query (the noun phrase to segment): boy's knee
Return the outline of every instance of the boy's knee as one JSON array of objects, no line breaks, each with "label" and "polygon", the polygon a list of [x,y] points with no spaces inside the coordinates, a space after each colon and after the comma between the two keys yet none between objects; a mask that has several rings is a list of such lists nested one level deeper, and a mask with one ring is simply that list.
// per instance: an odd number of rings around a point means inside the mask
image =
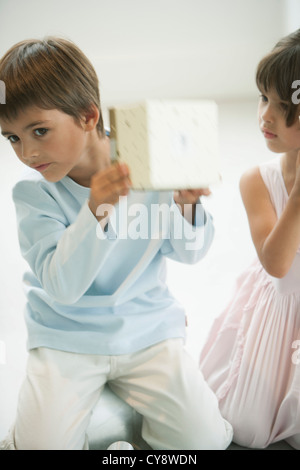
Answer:
[{"label": "boy's knee", "polygon": [[26,432],[22,432],[16,429],[14,442],[15,441],[16,450],[83,450],[86,445],[86,435],[77,435],[67,430],[63,431],[53,427],[43,427],[36,428]]},{"label": "boy's knee", "polygon": [[200,423],[199,424],[198,429],[191,430],[188,434],[187,432],[183,433],[182,438],[183,442],[181,443],[179,448],[186,450],[226,450],[232,441],[233,433],[232,426],[225,419],[221,423],[217,423],[214,427],[213,421],[210,426],[206,426]]},{"label": "boy's knee", "polygon": [[160,426],[152,428],[151,424],[146,422],[143,423],[142,435],[146,442],[155,450],[226,450],[232,441],[233,431],[231,424],[222,419],[215,423],[212,418],[210,423],[198,421],[196,423],[191,420],[183,420],[180,424],[170,427],[169,425],[166,432],[160,432]]}]

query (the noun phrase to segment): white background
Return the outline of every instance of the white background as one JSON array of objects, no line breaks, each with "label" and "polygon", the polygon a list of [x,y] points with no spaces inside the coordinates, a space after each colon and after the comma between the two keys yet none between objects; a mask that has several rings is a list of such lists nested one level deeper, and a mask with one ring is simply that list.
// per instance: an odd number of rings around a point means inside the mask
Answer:
[{"label": "white background", "polygon": [[[42,0],[0,0],[0,57],[15,43],[25,38],[58,35],[71,39],[89,56],[99,74],[104,115],[107,106],[119,102],[127,102],[144,98],[213,98],[219,103],[222,185],[212,188],[213,194],[204,203],[214,217],[216,234],[212,248],[204,260],[196,266],[186,266],[169,262],[169,284],[172,291],[185,306],[189,320],[187,347],[196,359],[214,317],[220,314],[230,297],[236,277],[254,256],[246,218],[239,194],[238,183],[241,173],[247,168],[272,157],[259,132],[256,119],[257,93],[254,79],[256,66],[260,58],[271,49],[280,37],[300,27],[300,0],[294,0],[94,0],[54,0],[50,2]],[[4,139],[0,139],[0,332],[1,351],[0,362],[0,440],[6,433],[14,418],[18,391],[23,377],[26,358],[26,333],[23,320],[24,298],[21,279],[26,266],[20,255],[16,233],[14,208],[11,201],[11,190],[22,168],[9,145]],[[3,356],[3,344],[6,351],[5,362]]]}]

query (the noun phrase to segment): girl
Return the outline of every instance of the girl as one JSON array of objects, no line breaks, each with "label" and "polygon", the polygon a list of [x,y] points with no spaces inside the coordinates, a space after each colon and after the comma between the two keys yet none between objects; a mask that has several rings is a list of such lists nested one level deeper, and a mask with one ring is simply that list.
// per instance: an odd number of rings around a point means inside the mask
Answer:
[{"label": "girl", "polygon": [[293,98],[296,94],[292,87],[300,76],[300,29],[279,42],[272,51],[258,65],[256,81],[261,93],[258,110],[259,127],[270,150],[283,155],[245,173],[240,182],[241,193],[248,217],[252,237],[258,257],[248,269],[239,277],[234,297],[220,317],[216,319],[200,357],[200,367],[206,379],[217,396],[222,414],[233,426],[235,443],[249,447],[263,448],[274,442],[285,439],[295,448],[300,449],[300,370],[298,350],[300,340],[300,137],[299,107]]}]

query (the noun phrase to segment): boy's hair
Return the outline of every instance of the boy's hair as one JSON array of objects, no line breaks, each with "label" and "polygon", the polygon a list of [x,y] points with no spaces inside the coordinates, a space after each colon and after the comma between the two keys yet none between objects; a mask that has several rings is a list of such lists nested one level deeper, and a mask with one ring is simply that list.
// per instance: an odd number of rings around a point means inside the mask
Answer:
[{"label": "boy's hair", "polygon": [[272,88],[276,91],[280,99],[286,102],[287,106],[285,113],[286,124],[289,128],[295,121],[298,108],[297,104],[293,104],[292,97],[293,92],[292,83],[296,80],[300,80],[300,28],[298,30],[280,40],[275,46],[272,51],[263,58],[258,65],[256,73],[256,83],[259,89],[262,93],[267,92]]},{"label": "boy's hair", "polygon": [[101,110],[98,77],[91,63],[79,48],[69,40],[50,36],[41,40],[35,39],[22,41],[11,47],[0,60],[0,78],[6,85],[6,105],[0,106],[0,117],[7,120],[15,119],[20,111],[24,110],[29,106],[35,105],[44,109],[57,109],[73,117],[78,123],[84,112],[88,112],[93,104],[97,107],[100,113],[97,129],[100,134],[104,134],[103,120]]}]

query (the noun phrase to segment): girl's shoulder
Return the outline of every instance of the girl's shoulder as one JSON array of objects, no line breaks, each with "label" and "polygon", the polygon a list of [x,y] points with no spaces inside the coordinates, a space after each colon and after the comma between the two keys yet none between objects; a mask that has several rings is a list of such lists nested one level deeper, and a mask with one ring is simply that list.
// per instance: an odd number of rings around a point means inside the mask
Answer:
[{"label": "girl's shoulder", "polygon": [[274,158],[274,159],[264,162],[256,166],[245,171],[242,175],[240,179],[240,188],[246,190],[253,186],[254,188],[264,186],[271,192],[276,188],[282,183],[282,178],[280,162],[280,158]]},{"label": "girl's shoulder", "polygon": [[287,195],[281,170],[280,158],[275,158],[246,171],[240,178],[240,192],[245,206],[250,210],[257,210],[258,206],[262,206],[264,200],[266,207],[270,202],[279,217],[287,201],[288,196]]},{"label": "girl's shoulder", "polygon": [[261,167],[257,166],[248,169],[241,175],[239,184],[240,186],[240,190],[242,194],[244,193],[246,194],[253,191],[255,192],[262,186],[263,182],[261,175],[260,168]]}]

